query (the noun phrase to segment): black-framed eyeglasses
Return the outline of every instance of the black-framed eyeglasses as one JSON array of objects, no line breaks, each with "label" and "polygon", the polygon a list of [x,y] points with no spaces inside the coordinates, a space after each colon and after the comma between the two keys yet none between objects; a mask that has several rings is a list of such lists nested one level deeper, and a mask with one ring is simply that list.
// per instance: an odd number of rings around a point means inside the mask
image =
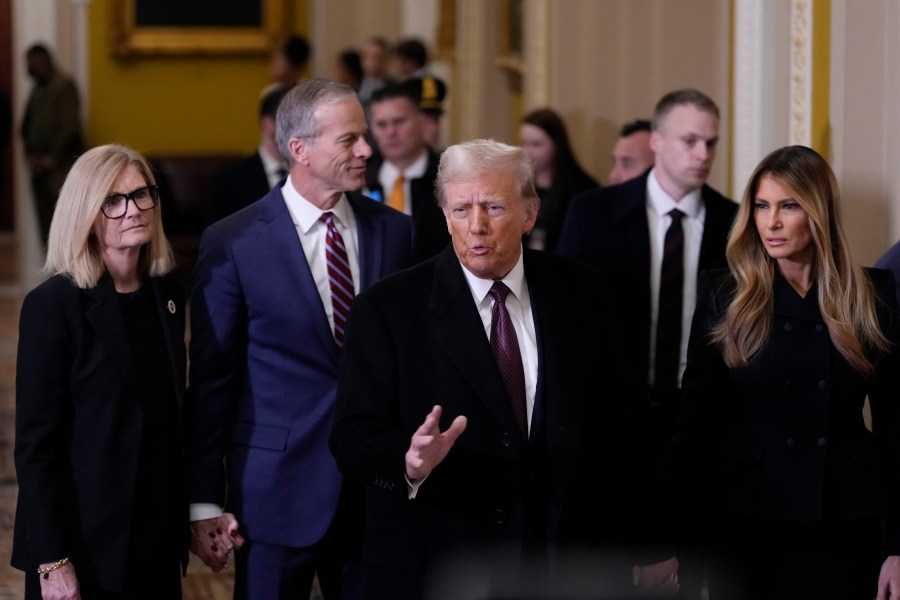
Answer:
[{"label": "black-framed eyeglasses", "polygon": [[140,211],[145,211],[153,209],[159,203],[159,191],[158,186],[153,185],[136,189],[129,193],[112,194],[106,197],[101,205],[101,211],[108,219],[118,219],[123,218],[126,214],[129,199]]}]

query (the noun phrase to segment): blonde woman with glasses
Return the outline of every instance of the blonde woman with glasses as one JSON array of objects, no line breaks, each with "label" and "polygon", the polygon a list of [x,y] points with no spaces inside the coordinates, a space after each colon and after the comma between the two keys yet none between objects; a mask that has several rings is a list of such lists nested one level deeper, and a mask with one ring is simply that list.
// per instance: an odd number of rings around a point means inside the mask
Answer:
[{"label": "blonde woman with glasses", "polygon": [[114,144],[90,149],[75,162],[61,190],[51,225],[45,269],[49,278],[28,294],[22,306],[17,360],[15,461],[19,486],[12,564],[26,573],[26,599],[131,598],[180,599],[180,566],[187,553],[187,514],[181,491],[180,407],[185,384],[184,289],[171,272],[175,263],[163,231],[159,193],[148,162],[134,150]]}]

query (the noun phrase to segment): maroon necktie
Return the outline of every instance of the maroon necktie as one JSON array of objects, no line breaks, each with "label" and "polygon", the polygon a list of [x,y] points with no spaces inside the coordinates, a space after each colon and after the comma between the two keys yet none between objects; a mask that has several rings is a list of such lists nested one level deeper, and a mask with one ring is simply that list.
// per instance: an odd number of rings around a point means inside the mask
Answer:
[{"label": "maroon necktie", "polygon": [[335,225],[333,212],[324,212],[320,218],[326,225],[326,260],[328,276],[331,293],[334,327],[334,336],[339,348],[343,345],[346,323],[354,293],[353,281],[345,245],[343,239]]},{"label": "maroon necktie", "polygon": [[527,437],[527,420],[524,373],[522,360],[515,330],[505,304],[505,299],[510,291],[508,287],[500,281],[495,281],[489,293],[494,297],[494,303],[492,309],[492,314],[490,336],[490,344],[496,358],[515,418],[522,433]]}]

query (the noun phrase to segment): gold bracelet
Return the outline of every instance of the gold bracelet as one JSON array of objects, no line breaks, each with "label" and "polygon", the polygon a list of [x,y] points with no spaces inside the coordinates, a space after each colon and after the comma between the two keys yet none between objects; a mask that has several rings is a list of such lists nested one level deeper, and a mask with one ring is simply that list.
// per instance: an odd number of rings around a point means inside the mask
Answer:
[{"label": "gold bracelet", "polygon": [[45,567],[39,567],[38,572],[39,575],[43,575],[44,579],[49,579],[49,573],[60,568],[65,564],[69,562],[69,558],[65,557]]}]

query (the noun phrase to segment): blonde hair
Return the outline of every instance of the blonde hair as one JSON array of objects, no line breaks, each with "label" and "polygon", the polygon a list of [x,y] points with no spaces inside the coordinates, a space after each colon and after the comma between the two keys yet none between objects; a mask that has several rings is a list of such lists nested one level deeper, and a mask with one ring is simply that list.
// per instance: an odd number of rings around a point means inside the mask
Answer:
[{"label": "blonde hair", "polygon": [[807,214],[815,252],[815,275],[818,286],[818,303],[833,344],[855,370],[866,376],[872,375],[877,357],[889,349],[890,344],[882,332],[877,319],[874,288],[864,270],[853,261],[847,238],[841,223],[838,186],[830,166],[817,152],[802,146],[790,146],[772,152],[757,167],[749,181],[729,236],[726,255],[732,273],[736,281],[736,293],[723,318],[713,329],[712,340],[721,348],[725,362],[731,367],[745,367],[768,341],[774,319],[773,310],[775,263],[764,248],[754,221],[756,195],[762,178],[768,178],[782,186]]},{"label": "blonde hair", "polygon": [[[120,145],[110,144],[90,149],[78,158],[69,172],[60,192],[49,231],[48,248],[44,270],[48,275],[64,274],[74,281],[77,287],[84,289],[95,287],[106,270],[98,243],[93,233],[93,226],[101,211],[101,205],[119,177],[128,166],[133,166],[139,171],[148,186],[157,184],[146,159],[133,149]],[[170,272],[174,267],[173,253],[164,233],[160,205],[156,206],[151,217],[154,223],[154,237],[141,250],[138,268],[141,275],[160,276]]]}]

